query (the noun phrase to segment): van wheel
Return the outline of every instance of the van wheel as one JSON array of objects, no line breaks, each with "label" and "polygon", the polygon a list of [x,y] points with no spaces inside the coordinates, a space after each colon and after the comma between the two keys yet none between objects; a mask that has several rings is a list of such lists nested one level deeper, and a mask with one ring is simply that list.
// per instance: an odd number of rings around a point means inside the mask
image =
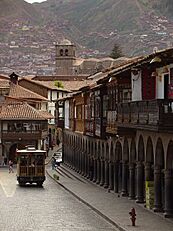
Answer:
[{"label": "van wheel", "polygon": [[37,186],[42,187],[43,182],[37,182]]},{"label": "van wheel", "polygon": [[24,186],[25,184],[26,183],[20,182],[19,181],[19,186]]}]

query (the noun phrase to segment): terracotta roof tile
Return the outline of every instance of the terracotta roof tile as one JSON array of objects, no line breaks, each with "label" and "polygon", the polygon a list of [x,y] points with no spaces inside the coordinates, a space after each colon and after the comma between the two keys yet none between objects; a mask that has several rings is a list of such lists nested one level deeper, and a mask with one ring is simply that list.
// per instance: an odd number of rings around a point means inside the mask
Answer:
[{"label": "terracotta roof tile", "polygon": [[19,85],[18,85],[11,83],[10,86],[10,91],[9,96],[14,98],[25,99],[32,99],[42,101],[46,101],[49,100],[44,97],[40,95],[25,88]]},{"label": "terracotta roof tile", "polygon": [[54,81],[42,81],[34,80],[30,80],[23,78],[24,79],[27,81],[29,81],[36,84],[40,85],[52,90],[57,90],[69,92],[70,91],[75,91],[93,82],[92,80],[77,80],[67,81],[69,80],[65,81],[61,81],[64,87],[65,88],[60,88],[56,87]]},{"label": "terracotta roof tile", "polygon": [[28,104],[26,102],[10,101],[6,101],[6,102],[2,104],[1,109],[0,115],[0,119],[5,120],[46,120],[45,117],[43,117],[39,111],[32,107]]},{"label": "terracotta roof tile", "polygon": [[4,80],[6,79],[1,80],[0,78],[0,86],[1,90],[3,88],[10,88],[10,85],[9,80]]},{"label": "terracotta roof tile", "polygon": [[50,113],[46,111],[39,111],[41,116],[42,116],[46,119],[54,119],[55,117]]}]

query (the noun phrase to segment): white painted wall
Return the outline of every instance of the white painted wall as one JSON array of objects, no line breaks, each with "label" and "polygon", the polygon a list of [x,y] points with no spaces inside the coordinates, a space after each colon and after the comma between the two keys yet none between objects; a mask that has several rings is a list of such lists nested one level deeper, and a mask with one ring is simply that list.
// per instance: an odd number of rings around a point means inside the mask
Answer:
[{"label": "white painted wall", "polygon": [[47,111],[47,108],[48,102],[42,102],[41,105],[41,110],[43,111]]},{"label": "white painted wall", "polygon": [[[48,93],[48,101],[49,99],[48,106],[48,112],[50,111],[53,116],[55,116],[55,102],[51,102],[54,100],[55,100],[59,99],[57,97],[57,95],[58,97],[57,92],[59,92],[59,98],[60,98],[64,97],[68,95],[69,94],[58,90],[49,90]],[[47,122],[50,124],[55,124],[55,119],[51,119]],[[51,97],[51,91],[52,93],[52,100]]]},{"label": "white painted wall", "polygon": [[137,75],[133,75],[135,74],[131,73],[131,77],[132,77],[131,79],[132,83],[131,81],[132,91],[132,101],[138,101],[142,100],[142,83],[141,72],[139,71]]},{"label": "white painted wall", "polygon": [[57,100],[57,93],[58,91],[53,90],[52,93],[52,100]]},{"label": "white painted wall", "polygon": [[8,128],[8,124],[7,123],[3,123],[3,130],[7,130]]},{"label": "white painted wall", "polygon": [[161,72],[163,72],[163,68],[159,68],[155,71],[157,72],[156,81],[156,99],[164,99],[164,74]]},{"label": "white painted wall", "polygon": [[65,106],[64,110],[64,114],[65,128],[69,129],[69,100],[66,100],[65,103],[64,108]]}]

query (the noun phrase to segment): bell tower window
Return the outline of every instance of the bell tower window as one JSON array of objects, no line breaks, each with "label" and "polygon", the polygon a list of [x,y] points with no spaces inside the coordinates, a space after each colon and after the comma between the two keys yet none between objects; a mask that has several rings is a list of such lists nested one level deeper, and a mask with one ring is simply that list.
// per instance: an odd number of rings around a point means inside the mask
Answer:
[{"label": "bell tower window", "polygon": [[63,56],[63,49],[60,49],[60,56]]},{"label": "bell tower window", "polygon": [[65,52],[65,56],[68,56],[68,49],[66,49]]}]

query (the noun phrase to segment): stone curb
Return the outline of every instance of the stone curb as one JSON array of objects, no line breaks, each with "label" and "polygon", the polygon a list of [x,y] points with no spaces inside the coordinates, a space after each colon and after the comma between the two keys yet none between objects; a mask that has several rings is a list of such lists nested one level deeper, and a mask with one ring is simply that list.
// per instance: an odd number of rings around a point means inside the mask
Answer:
[{"label": "stone curb", "polygon": [[128,230],[123,228],[118,224],[105,215],[97,209],[87,202],[80,197],[76,194],[70,190],[65,186],[55,179],[48,171],[47,169],[46,172],[56,183],[57,183],[63,188],[71,194],[80,201],[86,205],[94,211],[108,222],[110,223],[121,231],[128,231]]}]

